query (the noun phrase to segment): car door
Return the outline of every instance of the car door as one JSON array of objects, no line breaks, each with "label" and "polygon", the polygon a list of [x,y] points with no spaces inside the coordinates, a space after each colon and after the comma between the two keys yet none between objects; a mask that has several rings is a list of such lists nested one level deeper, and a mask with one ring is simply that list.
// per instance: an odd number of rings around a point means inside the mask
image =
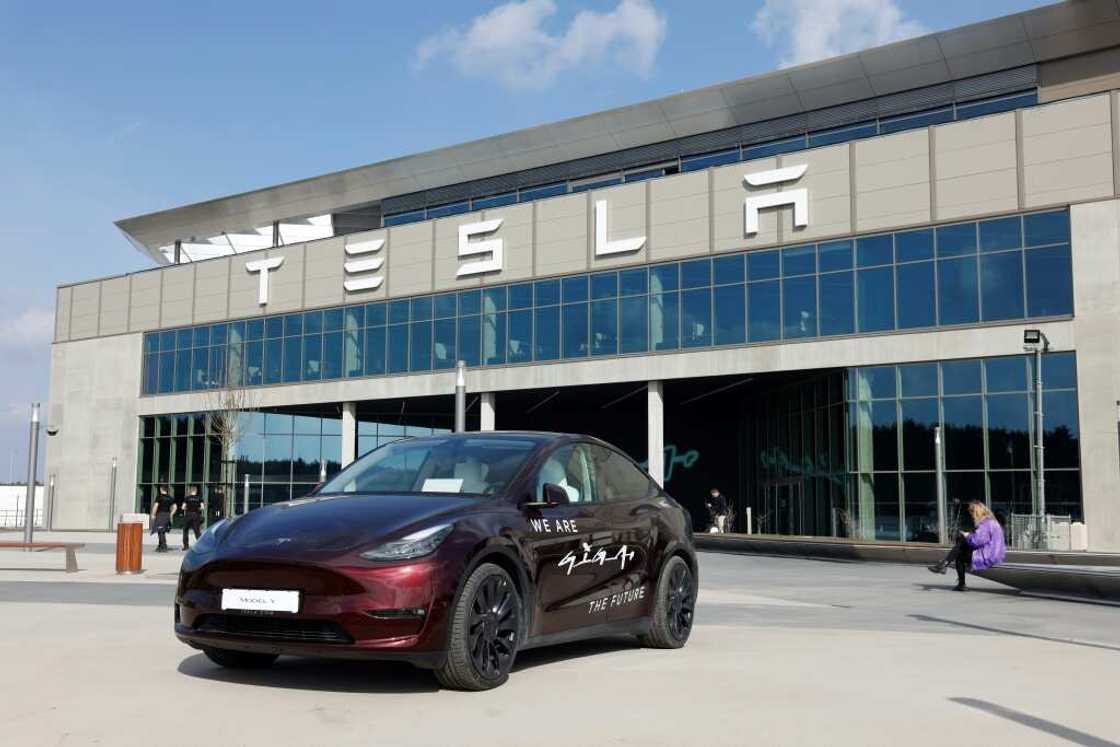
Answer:
[{"label": "car door", "polygon": [[535,572],[536,613],[532,634],[537,635],[554,634],[593,623],[598,619],[591,611],[592,602],[600,597],[618,560],[609,563],[612,535],[601,504],[596,495],[590,457],[585,444],[570,444],[559,448],[543,461],[533,482],[534,501],[543,502],[545,483],[560,485],[568,495],[568,504],[544,507],[526,507],[525,512],[525,536],[531,564]]},{"label": "car door", "polygon": [[613,448],[597,444],[590,447],[597,494],[604,506],[611,531],[613,546],[627,548],[627,554],[633,553],[633,560],[610,579],[605,596],[605,609],[600,611],[607,622],[647,616],[654,594],[653,586],[656,582],[655,554],[657,516],[662,507],[660,492],[650,478],[633,461]]}]

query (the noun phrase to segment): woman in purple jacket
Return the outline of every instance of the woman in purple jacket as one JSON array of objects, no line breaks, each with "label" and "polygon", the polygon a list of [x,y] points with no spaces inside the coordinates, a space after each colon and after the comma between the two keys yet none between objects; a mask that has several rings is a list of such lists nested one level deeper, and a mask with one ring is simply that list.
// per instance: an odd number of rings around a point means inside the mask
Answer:
[{"label": "woman in purple jacket", "polygon": [[966,591],[965,576],[967,571],[977,572],[990,568],[1003,562],[1006,554],[1003,529],[987,506],[982,501],[972,501],[967,507],[976,528],[971,532],[961,532],[945,559],[929,567],[930,572],[945,574],[949,566],[955,565],[958,577],[957,591]]}]

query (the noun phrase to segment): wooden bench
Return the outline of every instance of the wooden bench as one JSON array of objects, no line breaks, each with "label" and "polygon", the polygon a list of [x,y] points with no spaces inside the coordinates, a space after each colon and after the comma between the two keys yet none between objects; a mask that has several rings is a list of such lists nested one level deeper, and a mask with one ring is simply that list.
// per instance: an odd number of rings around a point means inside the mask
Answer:
[{"label": "wooden bench", "polygon": [[28,543],[24,542],[0,541],[0,549],[23,549],[33,551],[40,551],[62,549],[66,554],[66,573],[73,573],[79,570],[76,558],[76,550],[84,547],[84,543],[40,542]]}]

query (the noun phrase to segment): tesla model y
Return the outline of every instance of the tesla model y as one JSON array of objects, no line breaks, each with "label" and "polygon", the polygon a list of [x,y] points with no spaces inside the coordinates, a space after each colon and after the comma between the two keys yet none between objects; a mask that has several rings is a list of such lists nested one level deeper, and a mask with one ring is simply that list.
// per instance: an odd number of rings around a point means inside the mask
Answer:
[{"label": "tesla model y", "polygon": [[404,660],[433,671],[443,686],[480,691],[505,683],[519,650],[601,635],[634,634],[650,648],[679,648],[689,640],[697,592],[697,570],[689,515],[632,460],[608,444],[588,436],[523,432],[488,432],[407,439],[388,444],[366,454],[306,498],[271,505],[212,526],[182,560],[174,613],[176,636],[224,667],[264,667],[282,655]]}]

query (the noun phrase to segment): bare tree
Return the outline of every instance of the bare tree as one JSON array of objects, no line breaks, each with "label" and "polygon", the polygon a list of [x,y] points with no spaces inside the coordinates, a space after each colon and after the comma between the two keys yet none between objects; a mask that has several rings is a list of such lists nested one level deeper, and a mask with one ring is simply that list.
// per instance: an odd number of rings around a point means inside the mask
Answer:
[{"label": "bare tree", "polygon": [[233,501],[237,489],[234,457],[236,449],[244,435],[245,414],[257,409],[257,399],[253,391],[241,385],[239,360],[228,360],[224,382],[212,382],[211,388],[203,390],[204,404],[210,423],[210,433],[217,439],[221,454],[221,474],[219,480],[226,490],[222,515],[228,517],[233,513]]}]

